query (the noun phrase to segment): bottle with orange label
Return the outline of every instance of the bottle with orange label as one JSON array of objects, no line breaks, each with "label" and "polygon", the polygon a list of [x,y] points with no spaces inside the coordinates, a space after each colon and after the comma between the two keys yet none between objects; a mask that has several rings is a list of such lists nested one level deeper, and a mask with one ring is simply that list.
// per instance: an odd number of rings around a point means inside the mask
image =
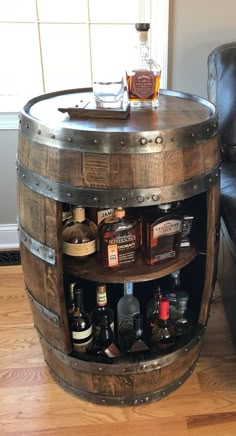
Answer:
[{"label": "bottle with orange label", "polygon": [[63,251],[66,255],[75,257],[81,260],[85,259],[96,251],[97,226],[91,221],[85,218],[85,208],[78,206],[74,206],[72,210],[72,220],[67,221],[63,229]]},{"label": "bottle with orange label", "polygon": [[136,261],[136,252],[138,247],[139,237],[139,227],[137,221],[134,219],[128,219],[125,215],[125,210],[121,207],[119,207],[114,209],[114,216],[112,217],[105,218],[99,226],[98,232],[99,234],[100,258],[104,266],[111,267],[117,267],[129,264]]}]

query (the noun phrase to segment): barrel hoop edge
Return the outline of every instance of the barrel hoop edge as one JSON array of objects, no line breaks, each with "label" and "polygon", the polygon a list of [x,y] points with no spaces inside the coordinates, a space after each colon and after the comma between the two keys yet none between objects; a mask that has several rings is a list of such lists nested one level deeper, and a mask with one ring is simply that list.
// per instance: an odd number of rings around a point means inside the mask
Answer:
[{"label": "barrel hoop edge", "polygon": [[19,222],[18,224],[20,240],[23,244],[32,254],[53,266],[56,264],[56,257],[55,250],[45,245],[31,237],[23,228],[20,224]]},{"label": "barrel hoop edge", "polygon": [[205,326],[201,326],[197,334],[183,347],[171,353],[144,361],[136,362],[107,364],[83,360],[66,354],[56,348],[50,343],[47,340],[37,328],[39,338],[42,344],[42,348],[46,347],[49,352],[54,354],[57,359],[63,363],[63,365],[70,367],[79,372],[81,371],[89,373],[104,375],[118,375],[122,376],[134,373],[145,373],[160,369],[164,367],[172,364],[179,359],[179,357],[189,353],[195,346],[201,342],[205,330]]},{"label": "barrel hoop edge", "polygon": [[57,383],[66,391],[80,398],[80,399],[102,405],[111,406],[136,406],[149,403],[160,400],[174,391],[182,385],[193,372],[197,362],[198,356],[192,366],[178,379],[163,388],[153,392],[149,392],[144,394],[136,394],[132,396],[125,396],[121,397],[109,396],[91,393],[78,389],[67,383],[63,380],[52,370],[46,359],[45,361],[48,367],[49,371]]},{"label": "barrel hoop edge", "polygon": [[196,195],[206,191],[213,185],[218,182],[220,175],[220,163],[215,167],[211,171],[200,176],[183,182],[172,185],[147,188],[123,189],[103,189],[78,187],[65,183],[60,183],[44,177],[33,172],[24,167],[21,162],[17,159],[16,164],[18,180],[32,191],[51,199],[62,202],[72,204],[82,204],[86,207],[113,207],[117,206],[130,207],[138,207],[155,205],[163,203],[182,200]]},{"label": "barrel hoop edge", "polygon": [[[30,301],[43,318],[51,323],[55,326],[60,327],[60,320],[59,316],[55,313],[52,312],[46,308],[40,303],[36,300],[32,293],[27,287],[25,284],[25,289],[27,294]],[[36,329],[38,330],[37,326]]]}]

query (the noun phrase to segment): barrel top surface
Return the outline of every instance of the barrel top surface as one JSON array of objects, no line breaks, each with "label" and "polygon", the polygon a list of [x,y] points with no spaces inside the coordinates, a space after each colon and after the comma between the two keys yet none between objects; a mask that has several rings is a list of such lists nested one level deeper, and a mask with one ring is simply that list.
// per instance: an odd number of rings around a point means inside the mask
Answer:
[{"label": "barrel top surface", "polygon": [[61,113],[57,108],[65,108],[78,106],[83,107],[89,102],[93,102],[93,95],[91,87],[84,89],[61,91],[40,96],[33,99],[27,103],[22,111],[23,115],[37,124],[45,125],[49,128],[70,129],[86,132],[98,131],[107,133],[120,132],[129,133],[147,131],[162,131],[168,129],[177,129],[210,121],[216,116],[216,110],[214,105],[207,100],[190,94],[166,90],[161,90],[159,99],[160,103],[158,109],[146,108],[131,108],[130,114],[126,120],[117,119],[93,118],[70,118],[68,114]]}]

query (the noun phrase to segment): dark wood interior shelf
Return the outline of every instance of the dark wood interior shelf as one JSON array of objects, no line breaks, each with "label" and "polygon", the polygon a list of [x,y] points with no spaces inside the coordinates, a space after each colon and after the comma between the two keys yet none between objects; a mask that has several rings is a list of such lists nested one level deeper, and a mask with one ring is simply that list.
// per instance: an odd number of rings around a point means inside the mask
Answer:
[{"label": "dark wood interior shelf", "polygon": [[172,272],[182,268],[191,262],[196,257],[197,253],[194,247],[190,247],[186,248],[181,248],[176,258],[168,261],[162,262],[156,265],[147,265],[141,254],[137,256],[136,262],[125,268],[113,268],[103,267],[96,257],[90,258],[82,263],[76,259],[68,256],[64,256],[64,271],[68,274],[73,276],[76,278],[80,278],[98,282],[113,283],[136,282],[142,282],[159,278],[166,276]]}]

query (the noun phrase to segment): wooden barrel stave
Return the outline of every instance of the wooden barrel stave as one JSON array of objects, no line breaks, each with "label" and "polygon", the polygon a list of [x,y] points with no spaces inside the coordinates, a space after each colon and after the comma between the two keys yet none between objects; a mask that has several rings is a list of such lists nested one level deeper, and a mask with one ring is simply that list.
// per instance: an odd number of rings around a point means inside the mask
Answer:
[{"label": "wooden barrel stave", "polygon": [[[79,391],[85,398],[89,396],[89,401],[102,403],[106,396],[107,404],[114,404],[119,405],[122,400],[128,404],[133,401],[137,397],[150,395],[150,398],[158,391],[171,389],[172,385],[179,382],[196,362],[201,348],[201,336],[199,336],[199,341],[194,341],[194,345],[190,343],[183,349],[178,352],[168,354],[168,358],[171,363],[167,364],[165,359],[159,358],[157,367],[153,361],[145,361],[140,365],[130,364],[131,372],[129,372],[128,363],[110,365],[109,372],[106,365],[102,364],[93,364],[76,359],[69,356],[65,356],[60,353],[41,337],[41,343],[47,364],[50,369],[68,388],[72,387]],[[144,367],[149,369],[139,369]]]},{"label": "wooden barrel stave", "polygon": [[[65,299],[63,283],[62,258],[62,244],[61,233],[62,229],[61,218],[61,204],[36,193],[27,188],[21,182],[18,186],[19,227],[25,230],[21,239],[21,256],[25,285],[31,296],[30,301],[35,324],[43,334],[47,335],[51,338],[52,344],[66,352],[71,352],[71,344],[68,326],[68,320],[65,305]],[[25,246],[30,238],[46,247],[50,247],[55,253],[55,263],[52,265],[47,262],[47,257],[43,258],[39,258],[37,252],[37,246],[34,254]],[[34,301],[42,306],[46,311],[51,312],[51,321],[47,320],[43,317],[39,307],[31,301]],[[57,326],[53,320],[55,314],[60,321]]]},{"label": "wooden barrel stave", "polygon": [[[29,142],[20,134],[19,143],[19,152],[18,156],[19,162],[31,172],[51,180],[81,188],[102,189],[125,189],[129,190],[143,188],[141,189],[166,186],[185,182],[189,180],[197,179],[216,168],[219,164],[220,160],[219,149],[219,137],[215,136],[198,144],[194,144],[190,147],[183,148],[177,145],[174,150],[165,150],[164,146],[159,152],[132,154],[109,154],[81,153],[77,147],[72,151],[44,146],[40,144]],[[175,171],[170,170],[174,165]],[[126,171],[128,166],[131,171]]]}]

